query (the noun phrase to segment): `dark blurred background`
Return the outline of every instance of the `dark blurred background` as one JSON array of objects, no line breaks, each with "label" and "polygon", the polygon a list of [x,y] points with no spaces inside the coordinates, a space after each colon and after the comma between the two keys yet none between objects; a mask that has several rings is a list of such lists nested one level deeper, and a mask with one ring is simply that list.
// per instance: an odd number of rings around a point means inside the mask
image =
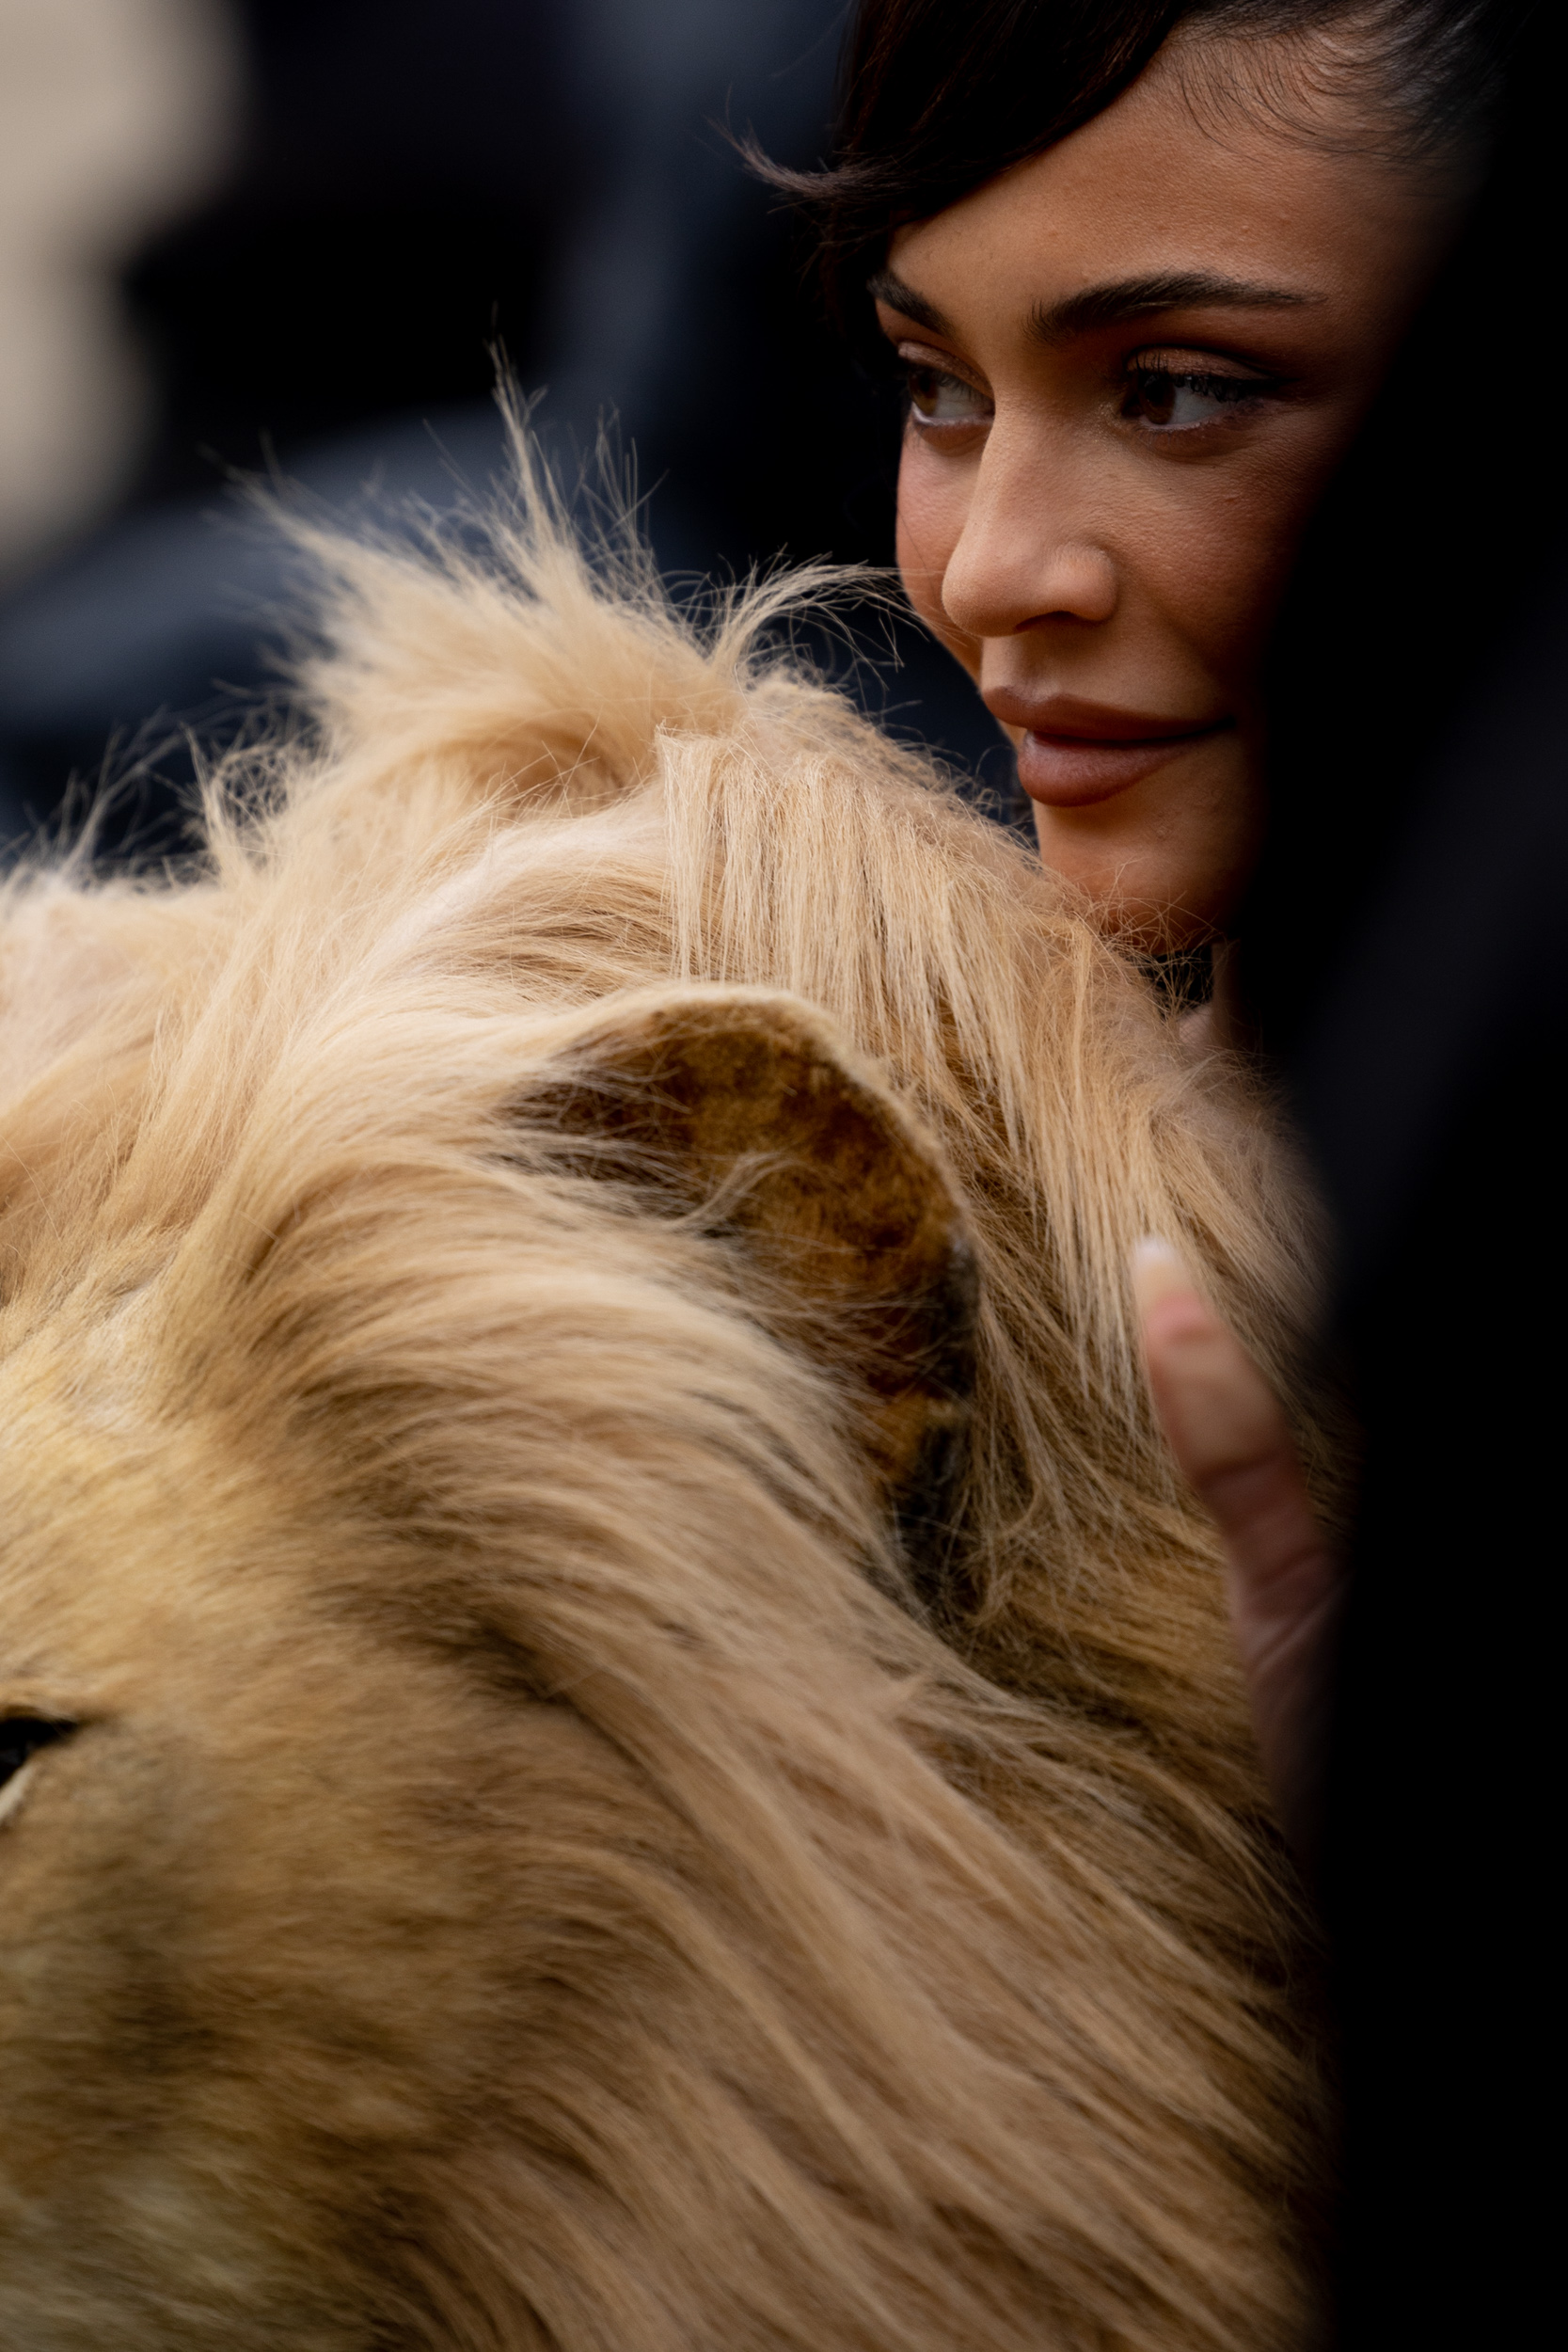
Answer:
[{"label": "dark blurred background", "polygon": [[[73,777],[78,806],[104,780],[117,786],[104,852],[155,854],[179,846],[195,740],[221,742],[277,682],[295,590],[282,546],[257,519],[235,477],[272,471],[348,517],[412,496],[438,508],[484,485],[503,461],[492,353],[500,345],[522,389],[545,393],[537,417],[560,475],[573,481],[607,417],[634,469],[659,561],[677,587],[785,557],[891,562],[897,414],[892,389],[853,358],[820,314],[798,226],[745,170],[724,131],[752,132],[779,161],[811,165],[825,151],[845,6],[834,0],[0,0],[0,332],[29,369],[0,431],[0,838],[13,842],[55,818]],[[912,626],[878,619],[866,606],[855,624],[854,688],[867,707],[936,747],[1003,811],[1016,803],[1009,754],[964,678]],[[844,647],[824,637],[814,650],[846,672]]]}]

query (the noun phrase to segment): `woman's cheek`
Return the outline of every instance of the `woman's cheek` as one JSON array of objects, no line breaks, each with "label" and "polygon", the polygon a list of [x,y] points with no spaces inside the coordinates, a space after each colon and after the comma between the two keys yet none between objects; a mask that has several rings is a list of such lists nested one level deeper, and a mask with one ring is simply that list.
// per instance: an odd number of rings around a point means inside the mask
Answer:
[{"label": "woman's cheek", "polygon": [[971,492],[967,469],[936,455],[923,444],[914,427],[906,428],[898,477],[895,554],[904,589],[918,617],[974,675],[978,676],[979,646],[951,628],[942,606],[942,590],[948,564],[963,532]]},{"label": "woman's cheek", "polygon": [[1138,523],[1118,516],[1123,580],[1132,610],[1159,617],[1170,648],[1183,647],[1186,659],[1221,698],[1244,709],[1256,699],[1266,649],[1299,541],[1301,520],[1275,484],[1265,481]]},{"label": "woman's cheek", "polygon": [[1201,549],[1195,550],[1189,577],[1205,581],[1217,629],[1227,640],[1231,672],[1256,670],[1262,661],[1309,522],[1342,451],[1325,436],[1304,433],[1289,437],[1283,448],[1261,454],[1256,469],[1225,501],[1220,513],[1207,516]]}]

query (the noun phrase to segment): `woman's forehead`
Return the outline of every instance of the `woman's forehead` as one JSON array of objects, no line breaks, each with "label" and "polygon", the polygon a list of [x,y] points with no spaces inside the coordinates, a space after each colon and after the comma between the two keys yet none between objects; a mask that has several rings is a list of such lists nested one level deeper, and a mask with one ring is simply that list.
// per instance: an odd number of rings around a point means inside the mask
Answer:
[{"label": "woman's forehead", "polygon": [[890,271],[928,308],[999,303],[1075,333],[1142,312],[1201,302],[1281,308],[1386,299],[1390,287],[1420,273],[1426,252],[1441,240],[1445,214],[1427,180],[1349,140],[1307,138],[1291,120],[1236,106],[1222,120],[1194,103],[1188,79],[1164,55],[1111,106],[1058,144],[1011,167],[932,218],[900,228],[889,242]]}]

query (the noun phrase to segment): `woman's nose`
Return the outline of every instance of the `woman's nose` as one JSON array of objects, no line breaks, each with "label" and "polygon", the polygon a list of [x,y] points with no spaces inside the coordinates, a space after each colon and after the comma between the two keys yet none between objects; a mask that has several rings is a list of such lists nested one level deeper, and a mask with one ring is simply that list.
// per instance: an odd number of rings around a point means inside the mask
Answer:
[{"label": "woman's nose", "polygon": [[941,580],[941,605],[955,631],[977,639],[1006,637],[1042,623],[1064,620],[1095,626],[1112,619],[1118,602],[1118,575],[1111,556],[1080,523],[1058,510],[1038,469],[993,439],[977,467],[969,510]]}]

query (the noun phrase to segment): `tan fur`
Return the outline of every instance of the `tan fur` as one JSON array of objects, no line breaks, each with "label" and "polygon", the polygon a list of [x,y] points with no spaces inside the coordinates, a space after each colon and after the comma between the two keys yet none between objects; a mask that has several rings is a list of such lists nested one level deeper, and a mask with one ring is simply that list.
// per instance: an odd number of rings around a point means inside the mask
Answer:
[{"label": "tan fur", "polygon": [[[703,641],[675,622],[626,549],[588,564],[528,487],[486,557],[339,547],[315,735],[219,780],[205,868],[171,886],[25,874],[5,900],[0,1058],[0,1711],[79,1722],[13,1781],[0,1838],[0,2334],[7,2351],[958,2352],[1298,2346],[1313,2329],[1306,2230],[1323,2163],[1303,1947],[1230,1662],[1214,1551],[1148,1420],[1130,1329],[1125,1253],[1146,1229],[1179,1239],[1282,1381],[1304,1299],[1291,1188],[1237,1078],[1184,1067],[1143,986],[1035,863],[826,691],[757,650],[784,591],[732,604]],[[959,1447],[942,1522],[906,1501],[934,1427]]]}]

